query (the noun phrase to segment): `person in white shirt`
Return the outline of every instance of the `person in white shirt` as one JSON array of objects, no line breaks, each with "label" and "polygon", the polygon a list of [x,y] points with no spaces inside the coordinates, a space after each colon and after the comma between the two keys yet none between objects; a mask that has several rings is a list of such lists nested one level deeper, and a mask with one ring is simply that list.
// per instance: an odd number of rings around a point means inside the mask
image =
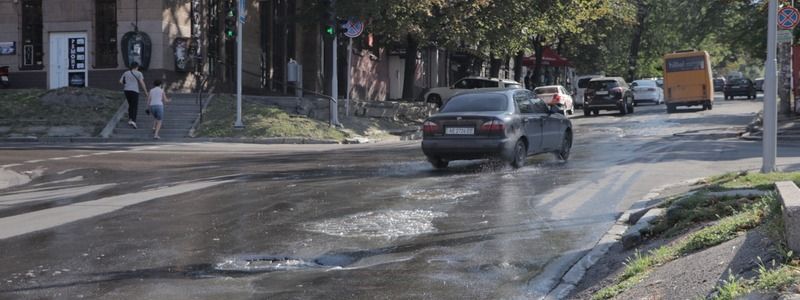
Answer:
[{"label": "person in white shirt", "polygon": [[144,78],[142,74],[139,70],[139,64],[136,62],[132,62],[128,71],[124,72],[119,81],[124,87],[124,91],[128,105],[128,115],[129,119],[128,124],[135,129],[138,128],[136,124],[139,98],[140,87],[146,94],[148,93],[147,88],[144,82]]},{"label": "person in white shirt", "polygon": [[154,80],[154,88],[150,90],[147,100],[147,106],[155,119],[153,130],[154,134],[154,139],[160,139],[159,132],[161,128],[164,115],[164,109],[165,103],[170,101],[168,97],[164,91],[161,86],[163,84],[161,80]]}]

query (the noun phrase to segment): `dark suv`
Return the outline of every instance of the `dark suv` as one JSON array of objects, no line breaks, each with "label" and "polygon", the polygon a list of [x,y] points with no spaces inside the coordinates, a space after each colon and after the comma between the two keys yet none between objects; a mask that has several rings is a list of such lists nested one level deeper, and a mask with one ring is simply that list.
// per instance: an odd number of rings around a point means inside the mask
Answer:
[{"label": "dark suv", "polygon": [[623,115],[634,112],[634,107],[633,102],[634,98],[633,93],[630,87],[624,79],[619,77],[606,77],[593,79],[589,83],[585,93],[584,116],[589,116],[592,112],[597,116],[600,110],[618,110]]},{"label": "dark suv", "polygon": [[733,100],[734,96],[744,96],[748,99],[756,99],[756,91],[755,84],[750,79],[746,78],[729,79],[725,86],[724,95],[726,100],[729,99]]}]

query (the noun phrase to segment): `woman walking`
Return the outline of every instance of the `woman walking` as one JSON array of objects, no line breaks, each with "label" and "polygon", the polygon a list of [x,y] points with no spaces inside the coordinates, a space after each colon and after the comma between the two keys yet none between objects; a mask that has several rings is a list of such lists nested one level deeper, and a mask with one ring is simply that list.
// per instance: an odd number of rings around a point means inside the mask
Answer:
[{"label": "woman walking", "polygon": [[161,88],[162,82],[159,80],[154,80],[154,88],[150,90],[147,100],[147,106],[155,119],[153,130],[154,132],[154,139],[160,139],[159,132],[161,128],[164,114],[164,107],[165,103],[170,101],[163,89]]},{"label": "woman walking", "polygon": [[135,129],[137,128],[136,122],[138,110],[139,94],[140,88],[148,95],[148,91],[144,82],[143,74],[139,70],[139,64],[136,62],[132,62],[129,70],[124,73],[120,79],[120,84],[124,84],[124,91],[128,104],[128,114],[129,120],[128,124]]}]

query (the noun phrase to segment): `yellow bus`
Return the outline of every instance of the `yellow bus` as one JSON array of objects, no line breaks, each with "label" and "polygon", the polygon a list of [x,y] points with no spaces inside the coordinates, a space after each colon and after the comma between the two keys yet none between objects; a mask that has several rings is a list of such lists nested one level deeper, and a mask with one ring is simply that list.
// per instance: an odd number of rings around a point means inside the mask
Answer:
[{"label": "yellow bus", "polygon": [[664,55],[664,84],[663,89],[668,113],[675,113],[677,106],[702,106],[704,110],[710,110],[713,108],[714,96],[714,91],[712,73],[709,54],[705,51],[688,50],[690,51],[678,51]]}]

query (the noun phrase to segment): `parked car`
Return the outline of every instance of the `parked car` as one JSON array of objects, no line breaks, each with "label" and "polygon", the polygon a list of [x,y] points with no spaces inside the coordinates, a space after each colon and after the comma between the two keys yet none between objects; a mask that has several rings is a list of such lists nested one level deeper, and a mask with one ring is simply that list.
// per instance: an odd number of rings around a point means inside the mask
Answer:
[{"label": "parked car", "polygon": [[713,80],[713,84],[715,92],[723,92],[726,83],[726,79],[724,78],[716,78]]},{"label": "parked car", "polygon": [[547,104],[551,106],[555,106],[559,108],[560,113],[567,115],[573,115],[575,107],[573,98],[572,97],[563,86],[557,85],[538,87],[534,90],[535,95]]},{"label": "parked car", "polygon": [[649,102],[658,105],[664,102],[663,88],[659,87],[656,80],[649,80],[645,79],[643,80],[638,80],[634,81],[631,85],[633,91],[634,99],[634,105],[638,105],[638,103],[645,102]]},{"label": "parked car", "polygon": [[745,78],[739,78],[735,79],[732,79],[727,82],[725,87],[724,94],[726,100],[730,99],[733,100],[735,96],[744,96],[748,99],[756,99],[756,90],[755,85],[751,79]]},{"label": "parked car", "polygon": [[584,115],[588,116],[592,113],[597,116],[600,110],[617,110],[623,115],[634,112],[634,98],[633,93],[626,81],[620,77],[605,77],[592,79],[589,83],[585,93]]},{"label": "parked car", "polygon": [[574,100],[577,107],[583,107],[585,100],[585,91],[588,86],[589,82],[593,79],[598,78],[602,78],[604,75],[582,75],[584,76],[579,76],[574,79],[577,83],[577,87],[574,94]]},{"label": "parked car", "polygon": [[572,145],[573,134],[571,122],[563,115],[559,114],[531,91],[524,89],[494,89],[465,93],[455,96],[436,114],[427,119],[423,125],[422,150],[434,168],[446,168],[450,161],[492,158],[506,161],[516,168],[524,166],[528,156],[543,153],[554,153],[557,158],[566,161],[569,157]]},{"label": "parked car", "polygon": [[479,77],[466,77],[455,82],[452,86],[448,87],[432,88],[424,95],[424,98],[427,103],[435,103],[438,107],[442,107],[450,98],[459,93],[470,90],[492,88],[522,88],[521,84],[515,81],[503,79]]},{"label": "parked car", "polygon": [[755,88],[757,92],[764,92],[764,90],[763,88],[765,79],[763,78],[756,78],[754,82]]}]

